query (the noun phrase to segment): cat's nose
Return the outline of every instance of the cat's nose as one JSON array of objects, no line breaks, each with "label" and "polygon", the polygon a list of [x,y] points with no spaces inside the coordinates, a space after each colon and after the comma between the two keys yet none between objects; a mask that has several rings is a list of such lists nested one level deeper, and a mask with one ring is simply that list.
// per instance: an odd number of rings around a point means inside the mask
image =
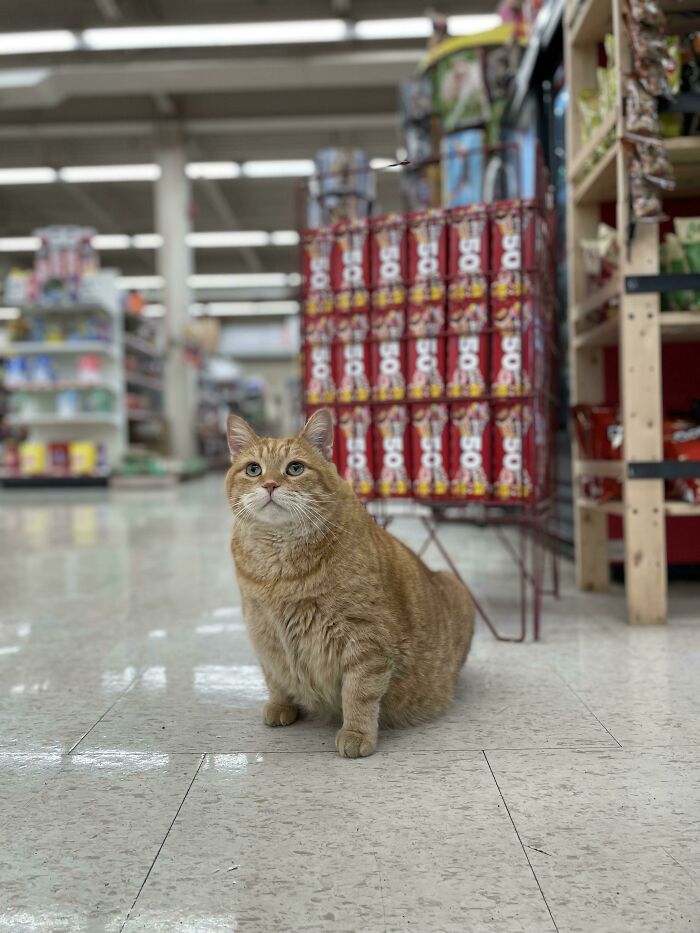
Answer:
[{"label": "cat's nose", "polygon": [[264,488],[268,490],[270,497],[275,489],[280,485],[276,482],[271,480],[262,484]]}]

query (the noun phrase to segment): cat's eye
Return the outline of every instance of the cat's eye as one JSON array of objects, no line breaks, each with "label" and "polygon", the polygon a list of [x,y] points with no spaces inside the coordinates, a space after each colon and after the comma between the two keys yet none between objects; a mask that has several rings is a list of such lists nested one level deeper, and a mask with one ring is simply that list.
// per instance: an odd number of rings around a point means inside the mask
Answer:
[{"label": "cat's eye", "polygon": [[246,475],[250,477],[259,477],[262,473],[262,469],[261,465],[255,462],[251,462],[246,466],[245,471]]},{"label": "cat's eye", "polygon": [[286,471],[287,474],[293,477],[301,475],[304,471],[305,467],[304,464],[298,461],[293,461],[288,464]]}]

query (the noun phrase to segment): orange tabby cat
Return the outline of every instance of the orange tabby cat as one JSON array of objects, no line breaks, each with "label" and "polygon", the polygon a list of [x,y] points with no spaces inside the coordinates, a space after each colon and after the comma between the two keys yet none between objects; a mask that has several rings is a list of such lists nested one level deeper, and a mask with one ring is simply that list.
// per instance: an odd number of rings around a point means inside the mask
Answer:
[{"label": "orange tabby cat", "polygon": [[460,669],[469,650],[474,624],[474,606],[468,590],[451,573],[430,571],[414,553],[376,524],[331,462],[333,429],[330,411],[321,409],[310,418],[300,436],[284,439],[260,438],[242,418],[232,415],[228,418],[228,438],[233,462],[226,479],[226,491],[236,519],[232,537],[232,552],[241,593],[243,612],[270,691],[262,716],[269,727],[294,724],[300,709],[342,715],[342,726],[336,736],[337,751],[350,758],[370,755],[376,748],[379,723],[397,725],[420,722],[444,710],[451,700]]}]

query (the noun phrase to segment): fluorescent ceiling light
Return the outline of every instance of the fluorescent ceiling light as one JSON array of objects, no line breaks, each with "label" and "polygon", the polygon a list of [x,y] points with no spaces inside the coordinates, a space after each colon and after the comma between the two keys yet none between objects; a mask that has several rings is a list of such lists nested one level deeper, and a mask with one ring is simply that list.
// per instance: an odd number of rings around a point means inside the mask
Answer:
[{"label": "fluorescent ceiling light", "polygon": [[139,234],[135,235],[131,238],[133,247],[137,249],[157,249],[163,246],[163,239],[162,235],[155,233],[147,233],[145,234]]},{"label": "fluorescent ceiling light", "polygon": [[279,231],[273,231],[270,235],[270,244],[274,246],[293,246],[299,244],[299,235],[297,231],[293,230],[283,230]]},{"label": "fluorescent ceiling light", "polygon": [[244,162],[241,167],[243,177],[256,178],[296,177],[313,175],[315,168],[314,160],[306,159],[295,159],[293,160],[257,160]]},{"label": "fluorescent ceiling light", "polygon": [[270,234],[263,231],[229,231],[227,232],[192,232],[187,235],[186,241],[189,246],[196,248],[252,247],[268,246],[270,240]]},{"label": "fluorescent ceiling light", "polygon": [[161,171],[157,164],[130,164],[125,165],[105,165],[64,167],[58,171],[60,180],[69,183],[120,182],[137,181],[155,181],[160,177]]},{"label": "fluorescent ceiling light", "polygon": [[0,238],[0,252],[7,252],[11,253],[22,252],[35,252],[39,247],[41,243],[40,238],[31,236],[29,237],[12,237]]},{"label": "fluorescent ceiling light", "polygon": [[0,33],[0,55],[14,55],[35,53],[75,51],[79,46],[78,40],[75,34],[67,30],[55,30],[53,31],[45,31],[10,33]]},{"label": "fluorescent ceiling light", "polygon": [[148,291],[161,289],[164,285],[164,277],[156,275],[151,276],[147,275],[142,276],[127,276],[118,278],[117,283],[119,289],[124,290],[144,290]]},{"label": "fluorescent ceiling light", "polygon": [[240,166],[234,162],[219,161],[221,162],[191,162],[186,165],[186,174],[191,179],[230,179],[239,177],[241,173]]},{"label": "fluorescent ceiling light", "polygon": [[481,15],[473,14],[471,15],[457,15],[448,17],[448,25],[449,33],[454,36],[465,35],[488,31],[502,25],[502,18],[497,14],[485,14]]},{"label": "fluorescent ceiling light", "polygon": [[190,313],[194,316],[258,316],[293,315],[299,312],[299,302],[291,300],[276,301],[224,302],[195,303],[190,306]]},{"label": "fluorescent ceiling light", "polygon": [[16,307],[0,307],[0,320],[12,320],[16,319],[20,317],[20,309]]},{"label": "fluorescent ceiling light", "polygon": [[323,19],[302,21],[251,23],[236,23],[87,29],[82,34],[83,43],[89,50],[226,46],[268,45],[275,44],[300,44],[341,41],[347,36],[347,27],[342,19]]},{"label": "fluorescent ceiling light", "polygon": [[353,32],[355,38],[362,40],[395,39],[406,38],[422,38],[429,37],[433,31],[431,22],[428,17],[411,17],[407,18],[378,19],[362,20],[355,23]]},{"label": "fluorescent ceiling light", "polygon": [[278,273],[246,273],[242,274],[194,274],[189,276],[188,283],[191,288],[212,289],[269,287],[283,287],[293,284],[291,280],[294,274]]},{"label": "fluorescent ceiling light", "polygon": [[92,239],[92,246],[98,250],[125,250],[130,248],[131,244],[131,238],[127,235],[95,235]]},{"label": "fluorescent ceiling light", "polygon": [[35,167],[33,168],[6,168],[0,169],[0,185],[42,184],[56,182],[57,174],[54,169],[46,167]]},{"label": "fluorescent ceiling light", "polygon": [[387,158],[379,157],[370,159],[370,169],[377,170],[400,171],[402,167],[396,164],[398,160],[395,158]]}]

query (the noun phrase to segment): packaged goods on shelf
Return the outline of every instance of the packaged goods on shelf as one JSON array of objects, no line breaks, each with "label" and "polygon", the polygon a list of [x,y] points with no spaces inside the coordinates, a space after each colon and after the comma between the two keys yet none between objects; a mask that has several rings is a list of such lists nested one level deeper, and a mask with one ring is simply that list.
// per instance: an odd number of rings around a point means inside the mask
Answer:
[{"label": "packaged goods on shelf", "polygon": [[[306,414],[323,405],[336,406],[337,468],[359,495],[512,504],[527,503],[546,493],[552,341],[553,289],[547,284],[553,268],[550,221],[534,201],[511,201],[374,218],[363,232],[352,264],[341,261],[348,247],[346,224],[305,233],[301,247],[303,276],[302,325]],[[362,297],[359,310],[353,311],[353,294],[341,272],[348,266]],[[317,300],[317,295],[328,295],[325,306]],[[329,305],[335,311],[319,313]]]},{"label": "packaged goods on shelf", "polygon": [[307,207],[307,224],[311,229],[341,220],[358,218],[367,215],[369,205],[375,198],[375,176],[370,167],[369,156],[363,150],[337,147],[330,147],[315,153],[315,172],[310,181],[310,196]]},{"label": "packaged goods on shelf", "polygon": [[19,444],[17,448],[17,458],[5,458],[4,471],[6,475],[30,478],[51,477],[69,477],[92,476],[106,472],[105,450],[103,445],[90,441],[53,441],[43,442],[27,441]]},{"label": "packaged goods on shelf", "polygon": [[442,200],[443,207],[451,208],[479,203],[483,196],[484,164],[485,158],[484,153],[485,135],[482,129],[469,129],[444,136],[441,142]]},{"label": "packaged goods on shelf", "polygon": [[490,115],[490,103],[483,75],[482,50],[477,48],[469,48],[460,50],[440,60],[433,70],[434,111],[440,116],[444,128],[448,131],[485,123]]},{"label": "packaged goods on shelf", "polygon": [[[677,419],[664,421],[664,455],[666,459],[681,461],[700,461],[700,424]],[[680,499],[686,502],[700,504],[700,477],[693,478],[679,478],[668,483],[670,498]]]}]

